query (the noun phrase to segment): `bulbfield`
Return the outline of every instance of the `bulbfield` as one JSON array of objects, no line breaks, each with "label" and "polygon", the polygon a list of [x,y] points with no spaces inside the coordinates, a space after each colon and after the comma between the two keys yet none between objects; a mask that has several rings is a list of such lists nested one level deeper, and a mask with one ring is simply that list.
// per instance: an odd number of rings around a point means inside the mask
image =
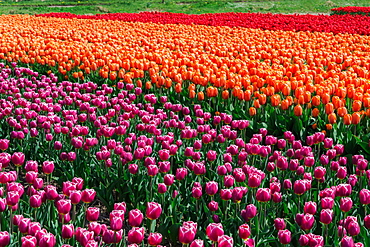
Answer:
[{"label": "bulbfield", "polygon": [[[0,246],[189,246],[345,246],[368,246],[370,190],[369,185],[367,115],[370,100],[366,78],[368,74],[365,53],[368,48],[363,36],[313,33],[273,32],[236,28],[130,23],[116,21],[71,20],[36,17],[2,16],[1,21],[15,24],[2,26],[1,32],[10,34],[1,36],[0,56],[8,61],[0,64]],[[277,42],[268,49],[269,58],[262,45],[256,46],[262,34]],[[148,36],[135,36],[130,39],[112,32],[116,30],[134,30],[136,35],[143,29]],[[336,44],[312,51],[317,46],[312,37]],[[215,31],[227,39],[223,47],[211,34]],[[339,50],[340,46],[349,54],[321,57]],[[241,36],[249,45],[234,46]],[[339,42],[338,36],[352,44],[350,48]],[[199,37],[182,35],[196,29]],[[285,37],[296,41],[294,50]],[[45,29],[53,21],[56,28]],[[32,30],[33,21],[41,25]],[[9,40],[13,40],[19,45],[14,47]]]}]

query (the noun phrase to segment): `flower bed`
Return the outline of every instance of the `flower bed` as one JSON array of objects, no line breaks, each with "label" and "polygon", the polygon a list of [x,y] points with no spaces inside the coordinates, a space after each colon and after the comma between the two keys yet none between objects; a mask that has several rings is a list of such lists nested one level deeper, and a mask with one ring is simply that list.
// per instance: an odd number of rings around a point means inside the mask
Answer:
[{"label": "flower bed", "polygon": [[370,245],[368,234],[370,218],[368,211],[370,191],[368,161],[370,154],[368,129],[370,112],[368,38],[357,34],[339,34],[316,32],[273,31],[238,27],[126,22],[111,20],[67,19],[16,15],[0,17],[0,74],[0,214],[0,246],[107,246],[211,246],[277,246],[288,244],[295,246],[322,246],[326,243],[336,246],[355,246]]},{"label": "flower bed", "polygon": [[136,22],[170,24],[176,24],[216,26],[242,27],[249,28],[267,30],[302,31],[317,32],[347,33],[365,35],[370,34],[370,21],[369,17],[357,15],[359,16],[345,15],[346,16],[337,15],[295,15],[273,14],[251,13],[226,13],[190,15],[192,14],[157,12],[143,12],[139,13],[119,13],[107,14],[85,15],[79,15],[68,13],[49,13],[35,15],[42,17],[73,18],[84,19],[107,20],[117,20],[129,22]]},{"label": "flower bed", "polygon": [[346,7],[342,7],[331,9],[334,15],[344,15],[348,14],[355,15],[369,15],[370,11],[370,7],[362,7],[352,6],[348,6]]}]

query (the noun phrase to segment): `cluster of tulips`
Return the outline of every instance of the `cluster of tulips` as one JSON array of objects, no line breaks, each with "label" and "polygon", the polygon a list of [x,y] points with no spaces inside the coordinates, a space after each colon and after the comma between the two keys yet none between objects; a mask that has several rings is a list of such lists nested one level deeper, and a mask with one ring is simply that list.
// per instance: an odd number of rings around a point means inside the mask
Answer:
[{"label": "cluster of tulips", "polygon": [[178,24],[216,26],[240,27],[257,29],[270,30],[298,31],[321,32],[346,33],[368,35],[370,30],[368,26],[370,19],[362,16],[354,16],[348,15],[356,12],[367,13],[368,7],[344,7],[331,10],[336,14],[343,14],[346,16],[334,15],[330,16],[326,15],[314,15],[310,14],[300,15],[295,15],[263,13],[223,13],[201,14],[189,14],[179,13],[157,12],[123,13],[116,13],[89,15],[79,15],[68,13],[52,13],[38,14],[35,16],[45,17],[68,18],[103,20],[116,20],[128,22],[149,22],[165,24]]},{"label": "cluster of tulips", "polygon": [[370,11],[370,7],[365,7],[351,6],[347,6],[345,7],[340,7],[331,9],[332,13],[336,15],[345,15],[349,14],[356,15],[369,15]]},{"label": "cluster of tulips", "polygon": [[60,80],[54,73],[44,74],[10,63],[0,65],[0,126],[0,162],[2,170],[0,174],[1,191],[0,206],[2,212],[0,245],[47,246],[100,246],[104,245],[135,246],[146,244],[153,246],[180,244],[193,247],[214,245],[221,246],[277,246],[281,245],[320,246],[333,243],[337,246],[361,246],[370,244],[367,236],[370,220],[367,210],[370,201],[368,161],[365,154],[348,154],[344,145],[335,142],[323,132],[317,132],[300,141],[290,130],[279,136],[272,135],[266,128],[252,129],[250,119],[236,117],[231,114],[207,109],[208,104],[196,104],[190,99],[162,95],[157,96],[143,86],[139,79],[128,82],[121,81],[112,86],[107,84],[99,85],[91,81],[76,83]]},{"label": "cluster of tulips", "polygon": [[[208,104],[208,108],[223,112],[234,112],[235,115],[252,117],[252,123],[267,123],[267,128],[279,135],[288,130],[292,130],[302,138],[307,137],[306,131],[325,131],[336,141],[352,143],[354,153],[361,149],[366,149],[368,123],[367,119],[370,115],[370,99],[368,82],[369,66],[367,36],[315,32],[267,31],[237,27],[147,23],[83,19],[69,19],[26,16],[1,16],[0,21],[4,24],[0,32],[0,59],[5,59],[9,62],[19,62],[26,67],[31,67],[40,72],[49,72],[72,83],[92,81],[97,84],[120,85],[138,82],[137,86],[147,92],[157,92],[175,99],[181,104],[185,104],[189,98],[194,102]],[[346,137],[347,133],[354,133],[360,141],[351,136]],[[152,13],[152,15],[167,16],[163,13]],[[367,27],[361,21],[361,28]],[[288,18],[300,18],[295,15]],[[274,19],[264,16],[266,20]],[[297,20],[288,23],[299,23]]]}]

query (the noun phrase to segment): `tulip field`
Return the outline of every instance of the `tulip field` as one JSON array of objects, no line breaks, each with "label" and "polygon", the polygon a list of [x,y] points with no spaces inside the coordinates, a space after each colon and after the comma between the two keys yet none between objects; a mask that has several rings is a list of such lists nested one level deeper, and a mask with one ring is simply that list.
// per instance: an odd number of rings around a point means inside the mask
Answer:
[{"label": "tulip field", "polygon": [[68,13],[54,13],[35,15],[0,15],[0,246],[83,247],[111,246],[118,247],[154,246],[161,247],[302,246],[319,247],[330,246],[353,247],[370,246],[370,167],[370,141],[370,16],[352,13],[367,13],[367,9],[348,8],[349,15],[339,8],[340,15],[297,15],[234,13],[192,15],[157,12],[130,14],[76,15]]}]

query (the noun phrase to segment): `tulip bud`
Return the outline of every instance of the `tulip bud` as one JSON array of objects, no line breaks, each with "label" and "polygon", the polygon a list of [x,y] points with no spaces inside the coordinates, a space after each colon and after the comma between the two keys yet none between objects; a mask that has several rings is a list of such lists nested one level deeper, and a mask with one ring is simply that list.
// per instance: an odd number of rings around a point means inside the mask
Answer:
[{"label": "tulip bud", "polygon": [[216,242],[218,239],[218,237],[222,236],[224,233],[222,225],[219,223],[210,223],[207,227],[206,229],[206,233],[208,237],[211,241]]},{"label": "tulip bud", "polygon": [[128,233],[128,242],[130,243],[134,243],[139,244],[143,241],[145,232],[144,229],[144,228],[133,227]]},{"label": "tulip bud", "polygon": [[97,221],[99,217],[100,213],[100,208],[93,207],[89,207],[88,209],[87,207],[86,214],[86,218],[89,222],[93,221]]},{"label": "tulip bud", "polygon": [[155,220],[155,219],[159,218],[162,212],[162,209],[160,204],[155,202],[149,202],[147,205],[146,213],[146,217],[151,220]]},{"label": "tulip bud", "polygon": [[74,225],[72,224],[68,225],[62,225],[62,232],[61,234],[62,238],[67,239],[69,239],[73,237],[74,233]]},{"label": "tulip bud", "polygon": [[286,230],[279,230],[278,234],[278,238],[280,243],[285,245],[290,243],[291,241],[291,232],[289,230],[285,229]]},{"label": "tulip bud", "polygon": [[245,240],[246,239],[250,236],[251,232],[250,228],[248,224],[244,224],[240,226],[239,225],[238,232],[238,233],[241,239]]},{"label": "tulip bud", "polygon": [[218,246],[221,247],[232,247],[233,245],[233,238],[229,236],[225,235],[223,235],[218,237]]},{"label": "tulip bud", "polygon": [[333,210],[329,209],[323,209],[322,211],[321,209],[320,218],[320,222],[324,224],[326,224],[326,225],[331,223],[333,219]]},{"label": "tulip bud", "polygon": [[148,244],[152,246],[155,246],[159,245],[162,241],[162,235],[159,233],[150,233],[149,237],[148,238]]}]

